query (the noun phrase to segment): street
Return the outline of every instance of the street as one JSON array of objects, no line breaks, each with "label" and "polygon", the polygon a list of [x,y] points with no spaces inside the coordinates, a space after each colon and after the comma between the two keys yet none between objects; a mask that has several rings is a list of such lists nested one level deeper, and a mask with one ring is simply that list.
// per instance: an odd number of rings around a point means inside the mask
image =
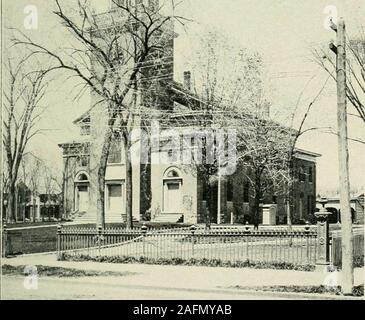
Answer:
[{"label": "street", "polygon": [[[26,289],[24,286],[24,277],[18,276],[6,276],[2,278],[2,299],[7,300],[17,299],[56,300],[130,300],[138,299],[139,300],[280,300],[289,298],[282,295],[278,295],[274,293],[248,292],[238,290],[220,289],[213,290],[209,289],[198,289],[162,287],[125,284],[123,278],[111,277],[84,278],[80,279],[42,278],[39,279],[37,289]],[[300,295],[289,295],[291,299],[313,299],[313,297],[307,297]]]},{"label": "street", "polygon": [[[42,255],[28,255],[11,258],[2,259],[2,265],[8,265],[16,267],[33,266],[43,266],[64,268],[68,269],[100,272],[98,276],[69,277],[44,276],[40,274],[37,283],[38,289],[26,289],[24,285],[25,277],[20,274],[11,274],[3,275],[1,285],[2,299],[113,299],[132,300],[136,299],[149,300],[185,300],[204,299],[208,300],[275,299],[338,299],[344,297],[314,294],[309,295],[305,294],[257,292],[237,289],[234,287],[239,286],[245,288],[274,286],[316,286],[323,285],[329,276],[333,277],[335,273],[328,274],[322,271],[308,272],[289,270],[256,269],[248,268],[220,268],[189,266],[173,266],[130,264],[120,264],[89,262],[75,262],[57,261],[56,256],[52,254],[44,254]],[[355,284],[358,285],[364,282],[364,268],[356,268],[355,273]],[[117,275],[107,276],[101,272],[115,272]],[[341,274],[339,272],[337,282],[341,283]]]}]

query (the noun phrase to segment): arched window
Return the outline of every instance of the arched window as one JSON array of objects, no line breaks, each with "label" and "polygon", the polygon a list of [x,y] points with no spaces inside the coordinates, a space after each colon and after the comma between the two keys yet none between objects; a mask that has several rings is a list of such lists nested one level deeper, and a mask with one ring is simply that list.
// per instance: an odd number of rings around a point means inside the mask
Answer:
[{"label": "arched window", "polygon": [[174,170],[172,170],[168,172],[167,175],[168,178],[178,178],[179,176],[178,172]]},{"label": "arched window", "polygon": [[80,212],[86,212],[89,208],[89,177],[87,173],[85,172],[80,172],[76,175],[75,182],[75,188],[74,209]]},{"label": "arched window", "polygon": [[88,182],[89,180],[89,179],[86,173],[79,173],[76,177],[75,181],[78,182]]},{"label": "arched window", "polygon": [[180,171],[176,168],[170,168],[166,170],[164,176],[165,180],[166,178],[169,179],[177,179],[181,178],[181,176]]},{"label": "arched window", "polygon": [[87,181],[88,179],[86,175],[84,174],[80,174],[78,178],[79,181]]}]

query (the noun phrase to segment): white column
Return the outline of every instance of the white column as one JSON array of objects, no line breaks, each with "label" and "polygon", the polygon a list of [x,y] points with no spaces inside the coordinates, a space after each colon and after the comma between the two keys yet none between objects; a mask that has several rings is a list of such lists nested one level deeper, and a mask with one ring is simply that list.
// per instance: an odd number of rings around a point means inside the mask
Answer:
[{"label": "white column", "polygon": [[75,185],[74,190],[74,211],[77,211],[78,209],[78,189],[77,185]]},{"label": "white column", "polygon": [[182,182],[183,181],[179,180],[179,191],[180,197],[179,202],[180,200],[179,207],[179,211],[184,213],[183,210],[184,212],[184,207],[182,201],[183,203],[182,192]]},{"label": "white column", "polygon": [[38,196],[36,200],[36,206],[35,211],[36,209],[36,220],[40,221],[41,220],[41,216],[40,201],[40,197]]},{"label": "white column", "polygon": [[121,185],[122,191],[122,200],[123,204],[122,209],[122,215],[125,215],[126,213],[126,192],[125,181],[122,181]]},{"label": "white column", "polygon": [[221,224],[221,176],[218,168],[218,193],[217,197],[218,201],[217,208],[217,223],[218,225]]},{"label": "white column", "polygon": [[167,183],[163,182],[163,205],[162,212],[165,212],[166,210],[167,201],[166,203],[167,198],[166,200],[167,196]]},{"label": "white column", "polygon": [[105,184],[104,195],[104,204],[105,218],[105,220],[108,214],[109,208],[109,188],[108,184]]}]

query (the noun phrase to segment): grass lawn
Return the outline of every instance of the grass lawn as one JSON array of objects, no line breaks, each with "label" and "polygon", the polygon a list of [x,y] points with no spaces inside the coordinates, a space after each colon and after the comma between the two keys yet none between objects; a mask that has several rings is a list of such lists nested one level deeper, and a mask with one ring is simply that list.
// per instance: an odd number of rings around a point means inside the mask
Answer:
[{"label": "grass lawn", "polygon": [[20,222],[18,223],[6,224],[7,229],[20,228],[28,227],[45,226],[50,226],[57,225],[60,223],[58,222],[24,222]]},{"label": "grass lawn", "polygon": [[[230,287],[231,288],[242,290],[259,291],[276,292],[295,293],[318,294],[341,295],[341,286],[334,286],[332,287],[320,285],[321,286],[274,286],[252,287],[244,287],[240,286]],[[364,296],[364,285],[360,285],[353,288],[353,296],[359,297]]]},{"label": "grass lawn", "polygon": [[98,271],[94,271],[82,270],[66,268],[45,266],[39,265],[35,266],[36,269],[30,270],[25,266],[20,266],[2,265],[2,275],[29,275],[33,270],[33,275],[36,271],[36,275],[40,276],[51,277],[74,277],[109,276],[125,276],[134,274],[136,273],[128,272],[120,273],[122,272]]}]

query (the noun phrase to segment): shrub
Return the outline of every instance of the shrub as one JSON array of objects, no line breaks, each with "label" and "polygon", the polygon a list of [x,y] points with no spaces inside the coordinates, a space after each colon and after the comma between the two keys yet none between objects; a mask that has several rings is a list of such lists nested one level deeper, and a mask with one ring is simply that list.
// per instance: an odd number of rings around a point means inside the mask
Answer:
[{"label": "shrub", "polygon": [[85,255],[71,255],[63,252],[60,259],[66,261],[90,261],[112,263],[135,264],[165,265],[174,265],[197,266],[219,267],[236,268],[245,268],[268,269],[294,270],[301,271],[314,271],[314,265],[296,265],[291,263],[281,262],[254,262],[249,260],[241,261],[225,261],[218,259],[210,259],[204,258],[200,259],[192,258],[185,260],[181,258],[160,258],[156,259],[154,258],[142,257],[112,256],[93,257]]},{"label": "shrub", "polygon": [[[360,268],[364,267],[364,255],[359,255],[361,256],[354,256],[353,259],[353,267],[356,268]],[[341,260],[338,265],[335,266],[339,269],[343,268],[342,267],[342,265]]]}]

